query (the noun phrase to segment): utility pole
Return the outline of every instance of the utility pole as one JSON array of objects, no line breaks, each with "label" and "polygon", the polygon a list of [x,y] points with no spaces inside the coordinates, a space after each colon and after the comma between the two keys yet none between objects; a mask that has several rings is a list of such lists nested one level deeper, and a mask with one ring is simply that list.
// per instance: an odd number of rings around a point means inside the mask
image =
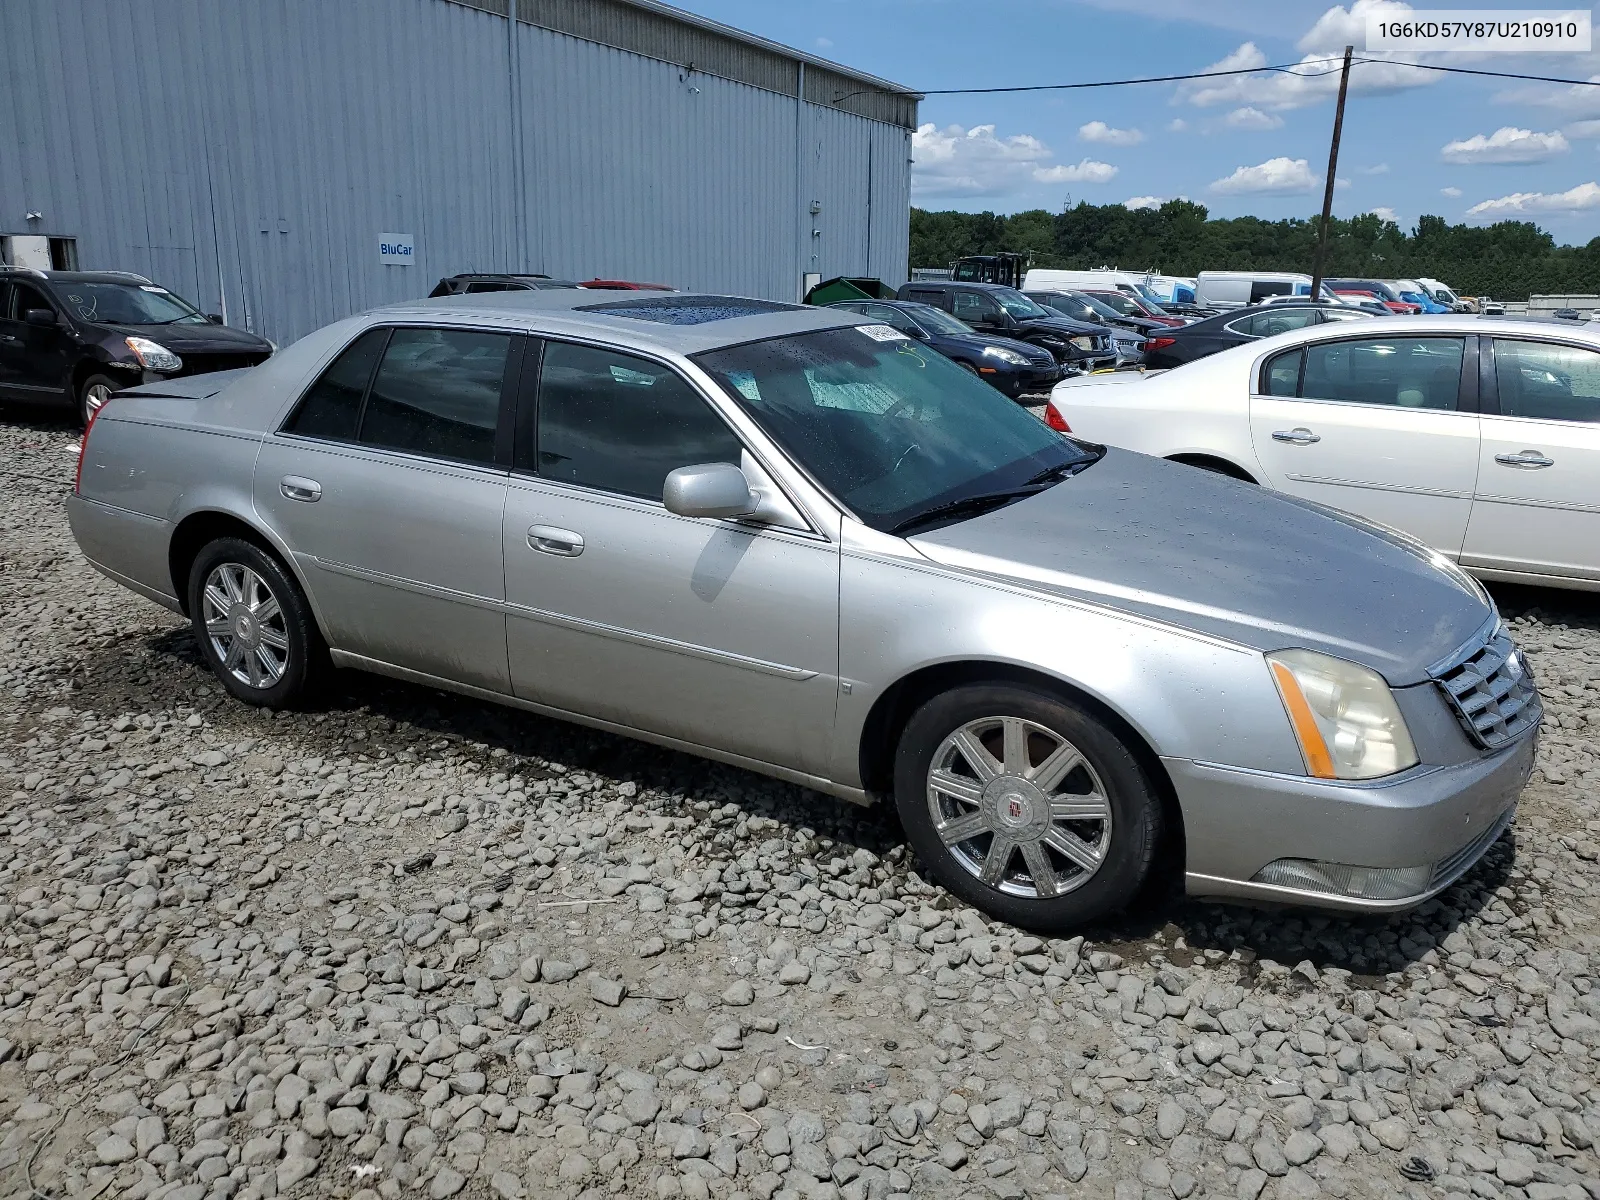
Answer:
[{"label": "utility pole", "polygon": [[1314,259],[1311,295],[1313,302],[1320,298],[1326,255],[1327,242],[1336,178],[1336,172],[1353,50],[1348,44],[1344,52],[1336,108],[1319,230]]}]

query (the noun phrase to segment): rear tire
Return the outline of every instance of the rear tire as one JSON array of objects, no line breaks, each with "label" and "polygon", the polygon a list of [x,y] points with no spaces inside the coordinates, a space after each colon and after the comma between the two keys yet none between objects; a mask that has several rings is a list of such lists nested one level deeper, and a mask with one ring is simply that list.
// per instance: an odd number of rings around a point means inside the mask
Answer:
[{"label": "rear tire", "polygon": [[80,427],[86,427],[94,412],[98,410],[113,392],[117,391],[122,385],[109,377],[97,374],[88,377],[79,388],[76,400],[76,415]]},{"label": "rear tire", "polygon": [[1044,934],[1062,935],[1121,910],[1135,898],[1150,872],[1162,833],[1162,805],[1143,769],[1119,737],[1083,708],[1042,691],[1013,685],[989,684],[955,688],[928,701],[909,720],[896,750],[894,786],[896,803],[909,843],[925,867],[950,892],[995,918]]},{"label": "rear tire", "polygon": [[209,543],[199,552],[189,572],[188,597],[192,628],[202,655],[227,692],[244,702],[274,709],[285,707],[311,694],[327,672],[327,649],[303,593],[277,559],[252,542],[228,536]]}]

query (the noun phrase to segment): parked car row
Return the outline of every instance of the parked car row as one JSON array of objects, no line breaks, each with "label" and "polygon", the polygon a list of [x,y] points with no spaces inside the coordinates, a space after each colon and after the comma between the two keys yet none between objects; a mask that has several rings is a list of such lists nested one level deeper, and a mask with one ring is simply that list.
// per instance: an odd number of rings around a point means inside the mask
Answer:
[{"label": "parked car row", "polygon": [[[892,801],[922,867],[959,898],[1018,926],[1062,934],[1125,906],[1155,872],[1174,872],[1192,894],[1383,913],[1419,904],[1467,872],[1508,825],[1531,769],[1541,709],[1523,661],[1485,592],[1441,553],[1333,509],[1118,448],[1059,434],[979,380],[989,348],[1065,365],[1110,349],[1010,287],[949,282],[853,310],[696,294],[532,288],[417,301],[364,313],[307,336],[252,371],[158,381],[115,394],[90,415],[67,512],[83,555],[110,578],[188,617],[200,652],[227,692],[247,704],[278,708],[311,696],[332,665],[368,670],[667,745],[855,801]],[[1056,384],[1054,405],[1117,417],[1126,398],[1163,396],[1173,411],[1116,427],[1229,428],[1249,446],[1253,394],[1309,410],[1259,417],[1265,429],[1324,429],[1335,460],[1285,470],[1349,479],[1364,442],[1314,395],[1321,377],[1364,387],[1349,407],[1490,421],[1464,404],[1587,404],[1588,369],[1516,335],[1461,322],[1437,333],[1413,320],[1326,324],[1319,322],[1161,374],[1080,375]],[[1366,328],[1390,340],[1323,352]],[[1442,478],[1430,486],[1445,500],[1468,484]],[[1495,377],[1499,395],[1469,389]]]}]

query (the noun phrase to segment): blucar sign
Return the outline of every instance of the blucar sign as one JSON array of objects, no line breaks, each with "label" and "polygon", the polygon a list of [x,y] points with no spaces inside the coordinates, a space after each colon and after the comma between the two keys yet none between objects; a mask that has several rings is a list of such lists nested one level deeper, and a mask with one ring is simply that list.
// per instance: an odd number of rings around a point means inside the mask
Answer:
[{"label": "blucar sign", "polygon": [[380,234],[379,245],[380,263],[407,266],[412,265],[414,257],[414,240],[412,234],[399,233]]}]

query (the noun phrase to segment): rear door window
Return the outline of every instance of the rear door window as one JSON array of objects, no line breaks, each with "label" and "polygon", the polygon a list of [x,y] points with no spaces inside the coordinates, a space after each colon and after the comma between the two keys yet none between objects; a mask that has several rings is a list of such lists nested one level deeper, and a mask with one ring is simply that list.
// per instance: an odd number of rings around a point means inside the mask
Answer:
[{"label": "rear door window", "polygon": [[1296,396],[1299,382],[1302,348],[1297,347],[1291,350],[1284,351],[1268,359],[1263,368],[1262,374],[1264,395],[1291,398]]},{"label": "rear door window", "polygon": [[1494,342],[1494,357],[1501,413],[1509,416],[1571,422],[1600,423],[1600,352],[1568,345],[1496,338]]},{"label": "rear door window", "polygon": [[1458,404],[1464,349],[1463,337],[1387,337],[1316,343],[1307,346],[1301,396],[1306,399],[1453,411]]},{"label": "rear door window", "polygon": [[493,464],[496,432],[499,426],[505,378],[511,358],[511,335],[458,329],[396,328],[390,340],[371,389],[361,421],[359,440],[364,444],[428,456],[484,464]]},{"label": "rear door window", "polygon": [[366,331],[336,357],[307,392],[283,428],[285,432],[307,437],[352,442],[356,437],[362,403],[374,370],[390,333],[386,327]]}]

